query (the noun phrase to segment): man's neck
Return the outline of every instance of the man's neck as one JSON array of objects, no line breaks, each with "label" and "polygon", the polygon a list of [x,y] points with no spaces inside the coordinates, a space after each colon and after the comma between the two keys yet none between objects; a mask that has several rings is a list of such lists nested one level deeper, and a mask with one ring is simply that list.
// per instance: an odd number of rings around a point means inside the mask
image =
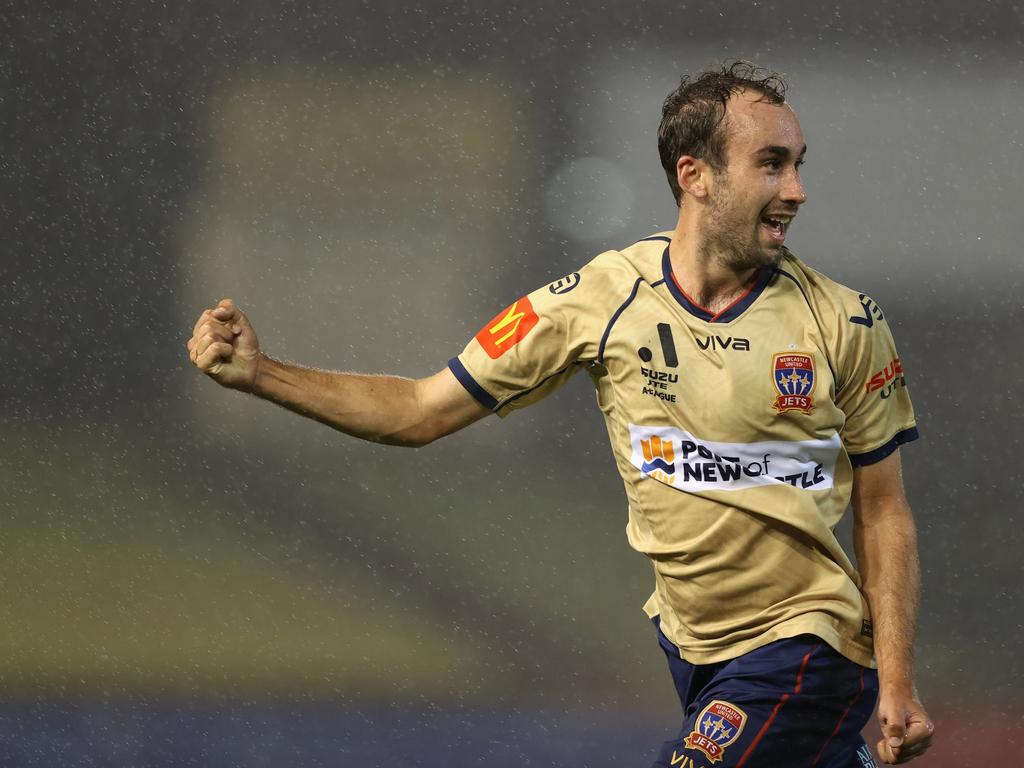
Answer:
[{"label": "man's neck", "polygon": [[669,249],[670,261],[674,277],[679,286],[691,300],[714,315],[729,306],[746,291],[757,272],[757,268],[747,268],[737,271],[726,265],[723,255],[702,247],[699,234],[688,228],[680,222],[673,234]]}]

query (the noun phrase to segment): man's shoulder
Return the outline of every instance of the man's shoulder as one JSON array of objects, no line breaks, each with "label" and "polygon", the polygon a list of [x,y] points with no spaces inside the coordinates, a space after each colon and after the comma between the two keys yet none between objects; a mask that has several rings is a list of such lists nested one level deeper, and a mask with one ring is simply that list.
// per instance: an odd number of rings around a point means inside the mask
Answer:
[{"label": "man's shoulder", "polygon": [[872,302],[863,292],[845,285],[833,279],[816,269],[812,268],[787,249],[780,260],[775,270],[784,278],[790,280],[800,288],[808,302],[816,306],[828,306],[845,311],[860,312],[865,302]]},{"label": "man's shoulder", "polygon": [[623,292],[629,293],[637,282],[653,283],[662,279],[662,258],[670,238],[670,233],[650,235],[627,246],[601,252],[576,272],[557,282],[552,288],[552,292],[563,290],[562,283],[568,288],[578,283],[587,285],[589,289],[586,293],[598,292],[612,298]]},{"label": "man's shoulder", "polygon": [[620,248],[606,251],[598,255],[591,263],[595,268],[603,270],[616,279],[629,279],[630,282],[641,279],[647,282],[656,282],[662,278],[662,260],[671,238],[671,231],[653,234]]}]

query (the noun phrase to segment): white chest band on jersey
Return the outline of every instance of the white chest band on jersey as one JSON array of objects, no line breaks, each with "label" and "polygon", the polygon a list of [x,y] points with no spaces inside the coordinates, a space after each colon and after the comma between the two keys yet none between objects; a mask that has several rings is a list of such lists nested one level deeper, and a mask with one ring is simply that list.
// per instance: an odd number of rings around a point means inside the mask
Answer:
[{"label": "white chest band on jersey", "polygon": [[826,440],[774,441],[747,443],[728,443],[703,440],[684,430],[667,426],[640,426],[629,424],[632,449],[631,462],[646,477],[682,491],[737,491],[760,486],[787,485],[798,489],[814,491],[832,489],[837,456],[842,445],[838,433]]}]

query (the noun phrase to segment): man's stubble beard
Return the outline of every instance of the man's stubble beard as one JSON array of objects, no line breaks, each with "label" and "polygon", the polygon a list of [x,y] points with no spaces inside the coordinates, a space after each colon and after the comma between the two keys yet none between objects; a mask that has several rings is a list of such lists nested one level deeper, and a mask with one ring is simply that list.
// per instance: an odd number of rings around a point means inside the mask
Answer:
[{"label": "man's stubble beard", "polygon": [[760,218],[751,234],[749,221],[742,220],[746,217],[733,207],[734,192],[723,174],[720,188],[710,202],[704,236],[699,249],[705,259],[714,258],[723,266],[737,273],[755,268],[774,267],[779,263],[783,251],[781,247],[773,252],[762,247],[759,241]]}]

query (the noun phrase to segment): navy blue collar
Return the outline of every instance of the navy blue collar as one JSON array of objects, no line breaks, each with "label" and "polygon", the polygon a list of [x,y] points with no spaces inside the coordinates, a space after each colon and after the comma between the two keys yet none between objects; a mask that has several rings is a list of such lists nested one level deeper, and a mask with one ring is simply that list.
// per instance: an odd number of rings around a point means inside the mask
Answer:
[{"label": "navy blue collar", "polygon": [[773,276],[773,269],[759,269],[750,288],[736,300],[717,314],[711,312],[692,301],[685,293],[677,282],[673,273],[669,253],[669,246],[666,246],[662,261],[662,266],[665,283],[670,293],[687,312],[707,322],[720,323],[730,322],[740,316],[761,294]]}]

